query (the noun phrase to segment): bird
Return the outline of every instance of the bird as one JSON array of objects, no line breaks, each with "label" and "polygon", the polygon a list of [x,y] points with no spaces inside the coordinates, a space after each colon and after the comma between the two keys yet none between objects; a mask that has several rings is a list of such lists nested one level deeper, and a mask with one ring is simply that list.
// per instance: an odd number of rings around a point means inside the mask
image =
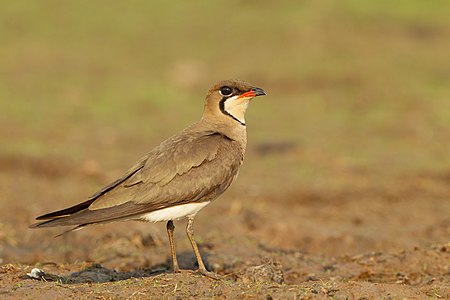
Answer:
[{"label": "bird", "polygon": [[228,189],[237,176],[245,155],[247,140],[245,114],[249,104],[253,98],[267,94],[264,90],[241,80],[224,80],[213,85],[207,93],[202,118],[178,133],[170,137],[145,155],[119,178],[101,189],[83,202],[67,208],[42,215],[36,218],[39,222],[32,224],[29,228],[38,228],[60,226],[73,226],[60,235],[91,225],[126,220],[138,220],[150,222],[167,222],[166,226],[170,247],[173,272],[182,272],[178,264],[174,240],[174,221],[187,217],[186,233],[196,257],[198,268],[197,272],[213,279],[219,279],[219,275],[206,269],[194,237],[193,222],[197,213]]}]

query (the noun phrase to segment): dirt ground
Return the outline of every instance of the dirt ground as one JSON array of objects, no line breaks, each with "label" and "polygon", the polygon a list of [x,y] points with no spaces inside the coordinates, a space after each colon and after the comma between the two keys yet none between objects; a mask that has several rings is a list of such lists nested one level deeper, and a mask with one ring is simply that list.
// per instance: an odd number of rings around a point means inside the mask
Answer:
[{"label": "dirt ground", "polygon": [[[52,237],[62,230],[31,230],[26,228],[37,214],[60,207],[51,202],[50,192],[55,196],[64,189],[93,177],[85,168],[71,167],[79,171],[63,175],[63,169],[69,167],[61,162],[10,158],[2,162],[1,177],[3,196],[17,200],[2,204],[1,210],[15,212],[4,216],[0,229],[1,254],[0,293],[2,299],[28,299],[44,294],[46,298],[71,299],[219,298],[312,299],[328,298],[337,299],[444,299],[450,297],[450,220],[449,216],[450,174],[423,174],[375,182],[364,179],[364,174],[347,172],[348,184],[336,190],[308,190],[304,188],[272,196],[233,189],[200,213],[196,220],[196,235],[208,268],[226,277],[218,282],[190,272],[170,274],[169,248],[164,225],[126,222],[88,228],[59,238]],[[185,221],[176,222],[176,241],[181,268],[196,270],[195,259],[184,233]],[[39,193],[44,197],[41,203],[27,204],[26,198],[17,198],[16,194]],[[27,276],[34,267],[46,272],[37,280]],[[56,180],[62,186],[61,191],[48,192]],[[32,191],[24,184],[32,180],[35,186]]]}]

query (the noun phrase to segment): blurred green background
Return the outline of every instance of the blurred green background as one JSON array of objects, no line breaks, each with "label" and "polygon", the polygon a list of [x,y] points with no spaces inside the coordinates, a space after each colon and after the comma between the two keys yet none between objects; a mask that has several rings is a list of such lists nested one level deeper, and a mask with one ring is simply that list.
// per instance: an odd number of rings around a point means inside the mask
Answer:
[{"label": "blurred green background", "polygon": [[[392,178],[427,172],[445,174],[450,173],[450,17],[450,2],[414,0],[392,1],[250,1],[74,1],[3,1],[0,14],[0,169],[7,173],[24,166],[23,160],[44,170],[56,166],[65,166],[61,173],[82,170],[87,174],[108,174],[106,178],[83,184],[92,189],[78,193],[86,196],[118,175],[159,142],[200,118],[205,92],[215,81],[231,78],[243,79],[265,89],[269,96],[254,100],[247,114],[249,149],[236,189],[258,194],[294,191],[306,186],[310,189],[338,189],[367,182],[389,183]],[[70,205],[74,199],[64,199]]]}]

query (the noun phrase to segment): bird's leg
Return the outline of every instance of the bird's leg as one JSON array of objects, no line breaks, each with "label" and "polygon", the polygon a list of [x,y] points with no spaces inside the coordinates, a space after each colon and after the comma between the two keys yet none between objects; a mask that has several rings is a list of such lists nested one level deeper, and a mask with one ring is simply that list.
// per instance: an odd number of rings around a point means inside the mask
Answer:
[{"label": "bird's leg", "polygon": [[173,234],[175,227],[172,220],[171,220],[167,222],[167,226],[166,226],[169,239],[171,254],[172,257],[173,271],[175,273],[180,271],[178,264],[175,247],[174,243]]},{"label": "bird's leg", "polygon": [[188,217],[188,221],[186,229],[186,232],[191,244],[197,260],[199,268],[198,271],[202,274],[206,276],[217,280],[221,278],[216,274],[212,272],[207,271],[202,259],[196,242],[195,241],[193,231],[193,224],[194,218],[195,217],[192,216]]}]

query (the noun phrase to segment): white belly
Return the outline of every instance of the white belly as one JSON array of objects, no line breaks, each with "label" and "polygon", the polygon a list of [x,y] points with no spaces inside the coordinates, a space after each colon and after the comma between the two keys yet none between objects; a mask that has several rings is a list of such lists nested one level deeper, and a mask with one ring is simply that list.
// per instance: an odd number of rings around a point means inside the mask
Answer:
[{"label": "white belly", "polygon": [[193,216],[199,212],[203,208],[211,202],[209,200],[208,202],[194,203],[190,203],[176,206],[162,209],[145,214],[140,217],[141,220],[152,222],[175,220],[188,216]]}]

